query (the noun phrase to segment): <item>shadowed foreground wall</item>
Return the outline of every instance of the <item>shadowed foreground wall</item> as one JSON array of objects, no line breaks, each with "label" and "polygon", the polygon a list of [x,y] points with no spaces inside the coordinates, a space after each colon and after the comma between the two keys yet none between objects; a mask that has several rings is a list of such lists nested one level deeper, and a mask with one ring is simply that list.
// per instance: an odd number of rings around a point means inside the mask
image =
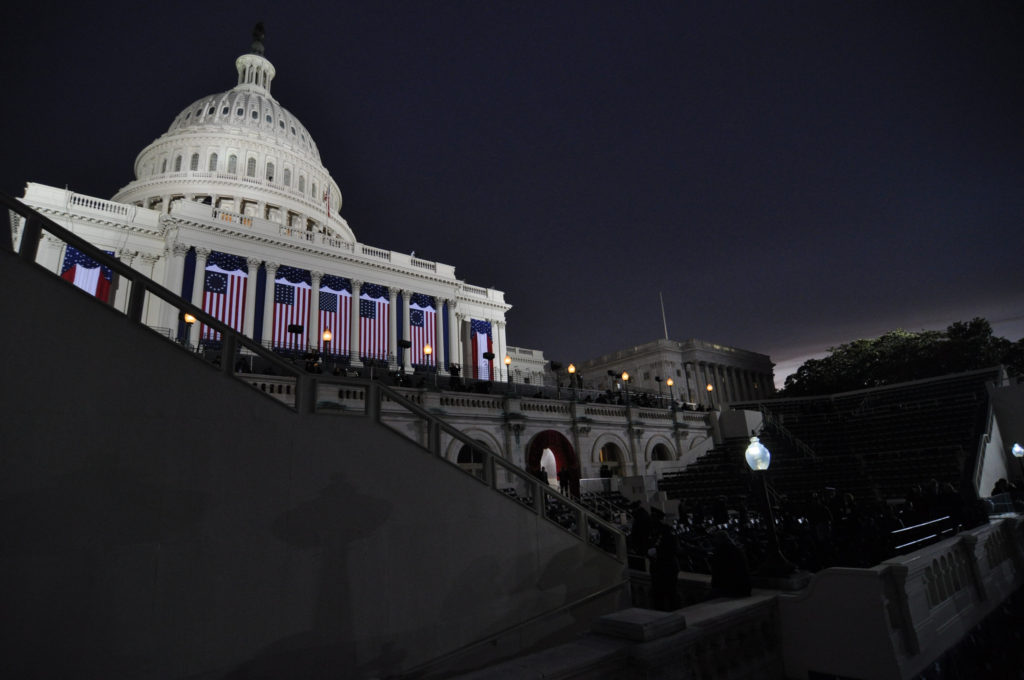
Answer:
[{"label": "shadowed foreground wall", "polygon": [[[190,356],[51,275],[0,250],[0,314],[9,321],[3,337],[4,374],[0,466],[0,676],[19,677],[30,674],[83,677],[383,677],[622,580],[623,567],[388,430],[359,417],[297,415]],[[565,614],[500,645],[527,647],[547,632],[588,625]],[[628,604],[620,590],[586,610],[606,612]]]}]

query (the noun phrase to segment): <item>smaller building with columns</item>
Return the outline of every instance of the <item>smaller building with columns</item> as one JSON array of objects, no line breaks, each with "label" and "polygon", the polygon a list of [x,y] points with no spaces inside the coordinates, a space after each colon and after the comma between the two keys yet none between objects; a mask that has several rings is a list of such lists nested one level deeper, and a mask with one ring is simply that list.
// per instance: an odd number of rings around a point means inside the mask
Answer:
[{"label": "smaller building with columns", "polygon": [[580,362],[578,368],[584,387],[595,389],[617,389],[623,372],[629,373],[629,388],[653,393],[661,390],[667,397],[671,391],[667,380],[672,379],[671,394],[678,400],[717,409],[730,402],[758,399],[774,394],[774,365],[768,355],[694,339],[679,341],[659,339],[654,341]]}]

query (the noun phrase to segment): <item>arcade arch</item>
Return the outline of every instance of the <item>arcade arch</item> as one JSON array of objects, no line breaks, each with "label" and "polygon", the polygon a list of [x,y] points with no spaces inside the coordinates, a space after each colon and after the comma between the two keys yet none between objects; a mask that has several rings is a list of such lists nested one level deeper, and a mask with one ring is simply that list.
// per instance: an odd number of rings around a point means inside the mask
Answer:
[{"label": "arcade arch", "polygon": [[673,448],[668,441],[658,438],[654,438],[648,443],[647,460],[661,462],[674,460],[676,456],[674,455]]},{"label": "arcade arch", "polygon": [[[570,441],[562,434],[554,430],[544,430],[534,435],[526,446],[526,468],[531,474],[538,475],[543,467],[548,479],[548,483],[557,486],[557,474],[561,471],[568,471],[570,480],[578,480],[580,475],[580,466],[579,459]],[[571,485],[575,487],[570,492],[578,494],[578,481],[570,481]]]},{"label": "arcade arch", "polygon": [[594,444],[592,460],[597,466],[607,465],[613,475],[623,476],[629,474],[628,467],[629,463],[628,448],[627,444],[616,436],[611,434],[600,437]]}]

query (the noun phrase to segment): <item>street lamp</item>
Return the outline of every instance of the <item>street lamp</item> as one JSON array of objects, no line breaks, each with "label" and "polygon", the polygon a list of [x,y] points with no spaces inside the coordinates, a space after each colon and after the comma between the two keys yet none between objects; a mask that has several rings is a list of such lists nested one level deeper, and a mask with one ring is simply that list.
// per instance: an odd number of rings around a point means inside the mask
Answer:
[{"label": "street lamp", "polygon": [[[430,370],[431,362],[431,358],[433,350],[432,346],[429,344],[424,344],[423,349],[423,354],[426,356],[427,370]],[[434,381],[435,389],[437,386],[437,372],[435,367],[434,374]]]},{"label": "street lamp", "polygon": [[512,359],[510,355],[506,354],[503,360],[506,368],[507,380],[510,386],[512,382],[511,371],[510,366],[512,362]]},{"label": "street lamp", "polygon": [[712,410],[714,410],[714,399],[713,394],[714,388],[712,384],[708,383],[706,387],[707,393],[708,391],[708,396],[709,404]]},{"label": "street lamp", "polygon": [[569,375],[569,379],[572,392],[572,400],[576,402],[576,385],[575,380],[576,368],[574,364],[571,362],[567,369]]},{"label": "street lamp", "polygon": [[1019,464],[1022,468],[1022,474],[1024,474],[1024,460],[1021,459],[1024,458],[1024,448],[1018,443],[1014,443],[1011,448],[1011,452],[1013,456],[1017,459]]},{"label": "street lamp", "polygon": [[189,313],[183,313],[183,320],[186,325],[186,331],[184,341],[185,347],[190,347],[191,335],[191,329],[193,325],[197,320],[195,316]]},{"label": "street lamp", "polygon": [[625,405],[628,406],[629,404],[629,398],[628,381],[630,377],[627,371],[622,371],[621,378],[623,382],[623,386],[625,395]]},{"label": "street lamp", "polygon": [[325,329],[322,334],[323,346],[323,368],[327,369],[327,359],[330,355],[330,345],[333,335],[330,329]]},{"label": "street lamp", "polygon": [[674,412],[675,408],[674,394],[673,389],[674,381],[670,376],[666,381],[667,386],[669,387],[670,393],[670,407]]},{"label": "street lamp", "polygon": [[758,437],[752,436],[745,452],[745,458],[748,465],[754,475],[760,477],[763,494],[763,500],[771,537],[771,545],[764,561],[761,566],[761,573],[766,576],[783,577],[792,573],[796,568],[782,554],[767,484],[767,471],[769,467],[771,456],[769,450],[759,441]]}]

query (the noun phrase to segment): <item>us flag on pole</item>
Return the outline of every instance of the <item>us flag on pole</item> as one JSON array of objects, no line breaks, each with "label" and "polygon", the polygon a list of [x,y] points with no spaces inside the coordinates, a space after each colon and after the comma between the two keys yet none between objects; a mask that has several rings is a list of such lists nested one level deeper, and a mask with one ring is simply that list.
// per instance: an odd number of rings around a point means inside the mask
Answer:
[{"label": "us flag on pole", "polygon": [[[308,345],[309,308],[311,289],[311,277],[309,271],[281,265],[277,272],[274,289],[273,332],[272,339],[273,347],[294,350],[305,350]],[[301,333],[294,333],[289,331],[289,326],[301,326]]]},{"label": "us flag on pole", "polygon": [[[106,267],[102,267],[94,260],[72,246],[68,244],[61,270],[61,277],[104,302],[108,302],[112,280],[112,270]],[[103,251],[113,256],[113,251]]]},{"label": "us flag on pole", "polygon": [[[410,321],[411,363],[422,365],[434,365],[437,352],[437,348],[435,340],[436,318],[435,303],[433,297],[415,293],[410,300],[409,313]],[[431,346],[433,351],[429,356],[424,353],[424,347],[427,343]]]},{"label": "us flag on pole", "polygon": [[[245,258],[216,251],[212,251],[208,257],[204,277],[202,309],[238,332],[242,330],[247,282],[247,270]],[[203,324],[200,337],[203,340],[219,340],[222,334]]]},{"label": "us flag on pole", "polygon": [[491,322],[473,319],[471,323],[471,341],[474,360],[473,377],[479,379],[491,379],[493,373],[491,360],[484,358],[484,353],[492,352]]},{"label": "us flag on pole", "polygon": [[342,355],[349,355],[349,331],[351,319],[351,286],[348,279],[325,274],[321,282],[319,301],[319,326],[321,335],[319,349],[325,352],[325,344],[323,340],[323,331],[330,330],[332,337],[329,348],[331,354]]},{"label": "us flag on pole", "polygon": [[360,358],[387,359],[389,347],[388,339],[389,292],[387,287],[374,284],[364,284],[361,288],[359,313],[360,321]]}]

